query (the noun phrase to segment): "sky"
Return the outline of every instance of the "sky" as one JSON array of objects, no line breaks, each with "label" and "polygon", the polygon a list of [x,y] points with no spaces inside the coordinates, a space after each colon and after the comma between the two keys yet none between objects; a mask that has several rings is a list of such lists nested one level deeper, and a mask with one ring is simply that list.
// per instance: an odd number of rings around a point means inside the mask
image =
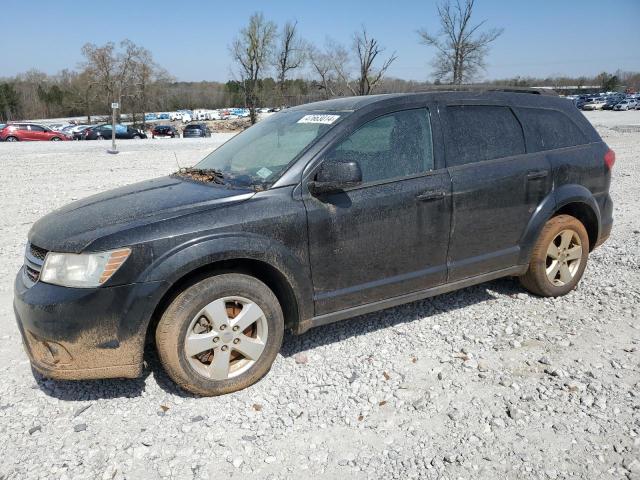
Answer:
[{"label": "sky", "polygon": [[[29,2],[26,9],[24,0],[2,0],[2,11],[13,13],[2,22],[4,46],[0,61],[0,79],[35,68],[52,75],[65,68],[76,68],[82,59],[81,46],[87,42],[102,44],[127,38],[149,49],[157,62],[181,81],[227,81],[232,75],[229,45],[253,12],[263,12],[265,17],[281,25],[288,20],[297,20],[301,36],[321,47],[328,38],[350,46],[354,32],[364,25],[386,50],[386,55],[396,51],[398,58],[388,71],[388,76],[421,81],[433,79],[431,63],[435,50],[420,44],[416,31],[422,27],[434,33],[439,30],[435,0],[319,0],[224,1],[212,0],[189,1],[141,0],[134,2],[90,2],[65,0]],[[486,20],[487,27],[504,27],[504,34],[492,45],[483,79],[511,78],[515,76],[594,75],[602,71],[640,71],[640,0],[477,0],[473,18],[475,22]]]}]

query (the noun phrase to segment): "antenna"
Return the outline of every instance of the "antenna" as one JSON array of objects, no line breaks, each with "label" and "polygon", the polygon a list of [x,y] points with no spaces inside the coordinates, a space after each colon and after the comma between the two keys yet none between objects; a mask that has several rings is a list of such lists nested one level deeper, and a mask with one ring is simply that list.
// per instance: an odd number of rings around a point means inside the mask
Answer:
[{"label": "antenna", "polygon": [[176,163],[178,167],[178,171],[182,170],[182,168],[179,163],[178,160],[176,152],[175,151],[173,152]]}]

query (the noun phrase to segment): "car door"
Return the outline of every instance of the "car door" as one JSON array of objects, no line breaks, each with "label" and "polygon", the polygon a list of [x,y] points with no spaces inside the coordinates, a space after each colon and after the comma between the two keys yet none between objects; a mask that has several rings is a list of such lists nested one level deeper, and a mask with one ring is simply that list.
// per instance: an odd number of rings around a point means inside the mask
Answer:
[{"label": "car door", "polygon": [[[357,129],[337,140],[321,154],[322,161],[340,162],[357,161],[362,171],[363,183],[339,192],[315,196],[310,193],[303,182],[303,198],[307,212],[310,261],[313,281],[316,316],[396,296],[441,284],[446,280],[446,259],[450,222],[450,180],[447,171],[434,162],[432,125],[428,108],[419,108],[386,113],[364,120]],[[306,179],[314,179],[313,169]]]},{"label": "car door", "polygon": [[49,135],[48,130],[41,126],[37,125],[29,125],[30,134],[30,140],[38,141],[49,140],[50,136]]},{"label": "car door", "polygon": [[543,153],[527,154],[523,129],[511,108],[504,105],[460,104],[447,104],[441,110],[444,126],[447,168],[451,177],[453,201],[451,240],[449,250],[449,281],[454,281],[515,266],[518,262],[520,249],[519,242],[530,219],[539,203],[551,190],[550,163]]},{"label": "car door", "polygon": [[28,124],[30,125],[24,125],[24,139],[30,141],[40,140],[40,138],[38,138],[38,132],[43,130],[41,129],[43,128],[36,126],[38,125],[32,125]]}]

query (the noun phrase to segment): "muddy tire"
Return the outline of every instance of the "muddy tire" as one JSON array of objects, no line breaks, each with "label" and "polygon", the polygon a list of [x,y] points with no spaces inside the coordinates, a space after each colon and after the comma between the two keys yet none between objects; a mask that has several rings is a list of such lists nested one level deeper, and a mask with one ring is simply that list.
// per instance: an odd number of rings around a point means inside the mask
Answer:
[{"label": "muddy tire", "polygon": [[555,297],[565,295],[575,288],[580,280],[586,267],[589,253],[589,237],[583,224],[577,218],[567,215],[560,215],[550,219],[545,225],[534,247],[527,273],[520,277],[521,284],[529,291],[537,295],[547,297]]},{"label": "muddy tire", "polygon": [[221,274],[204,279],[180,293],[162,315],[156,330],[156,345],[162,365],[170,377],[182,388],[197,395],[212,396],[234,392],[245,388],[257,382],[269,371],[281,347],[284,330],[284,317],[276,296],[265,284],[251,276],[239,274]]}]

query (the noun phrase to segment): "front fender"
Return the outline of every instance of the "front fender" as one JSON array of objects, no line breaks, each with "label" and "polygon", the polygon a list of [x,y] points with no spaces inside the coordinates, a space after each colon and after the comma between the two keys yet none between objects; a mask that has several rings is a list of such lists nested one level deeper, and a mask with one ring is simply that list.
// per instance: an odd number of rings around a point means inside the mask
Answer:
[{"label": "front fender", "polygon": [[568,184],[560,187],[548,194],[535,210],[530,220],[520,241],[520,248],[519,265],[525,265],[529,263],[531,254],[534,246],[546,222],[559,210],[565,206],[572,203],[581,203],[585,204],[592,209],[597,219],[598,227],[598,236],[600,232],[601,220],[600,210],[596,200],[590,191],[583,186],[575,184]]},{"label": "front fender", "polygon": [[313,317],[313,291],[307,266],[282,244],[274,240],[256,234],[245,232],[238,233],[220,233],[194,239],[174,247],[157,258],[141,275],[141,282],[165,281],[172,285],[180,279],[197,269],[220,261],[229,260],[249,259],[263,262],[278,270],[290,284],[296,298],[301,319]]}]

